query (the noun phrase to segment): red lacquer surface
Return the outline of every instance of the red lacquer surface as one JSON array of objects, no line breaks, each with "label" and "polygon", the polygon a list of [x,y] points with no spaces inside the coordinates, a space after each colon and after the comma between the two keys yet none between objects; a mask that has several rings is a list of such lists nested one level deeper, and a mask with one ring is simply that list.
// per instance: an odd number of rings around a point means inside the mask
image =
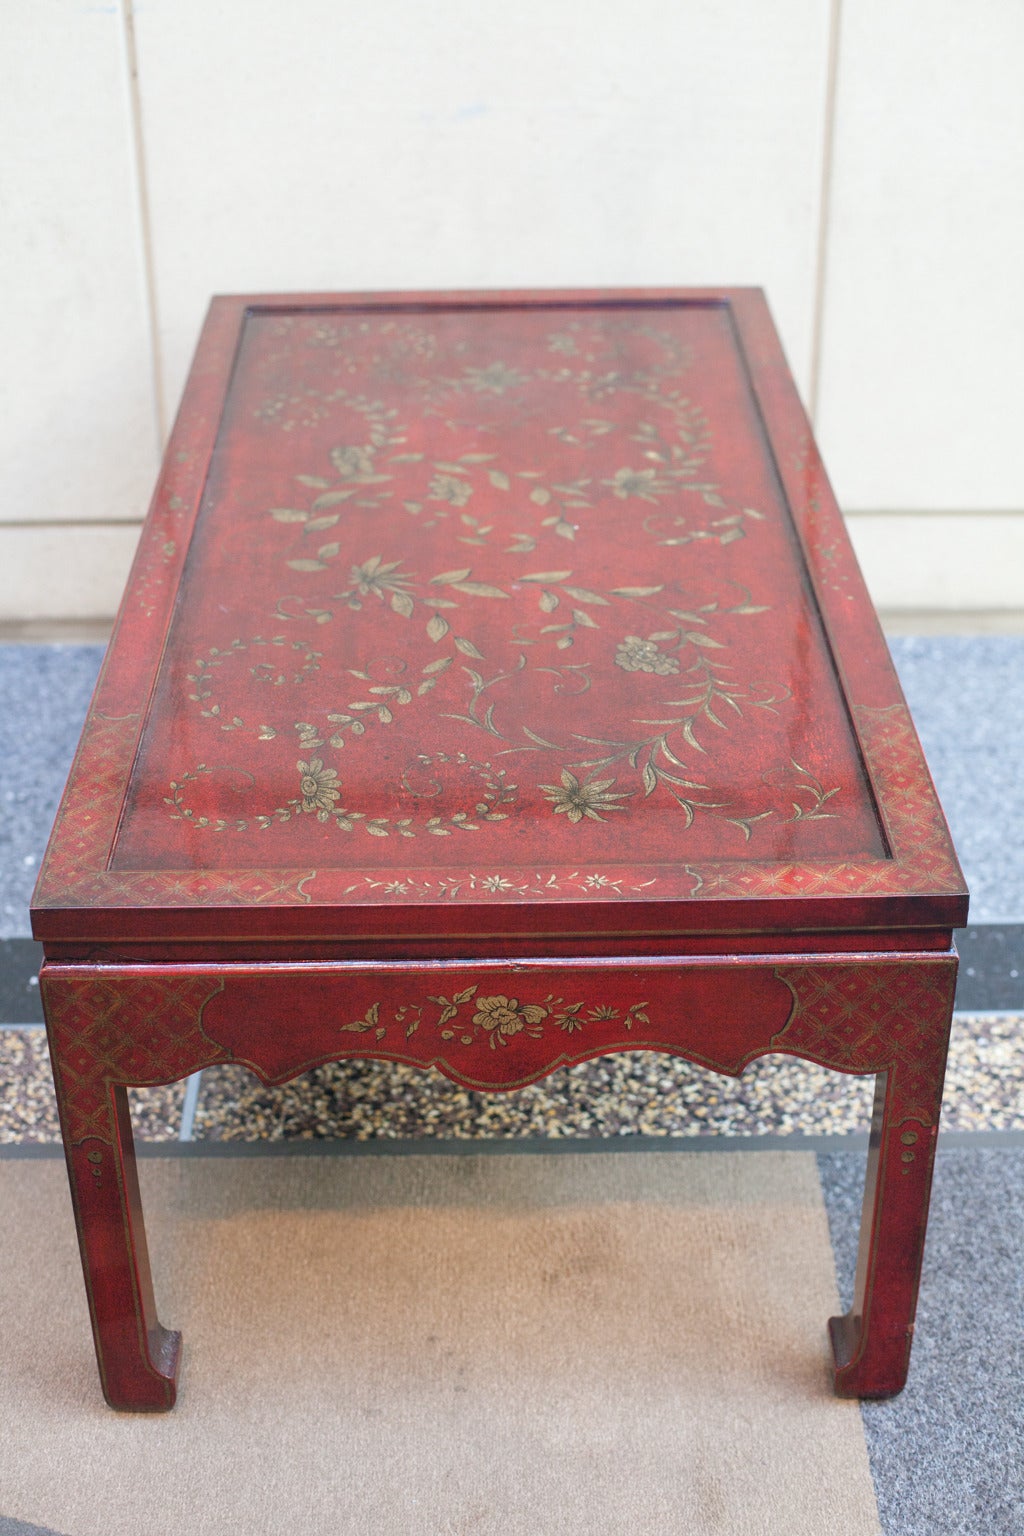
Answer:
[{"label": "red lacquer surface", "polygon": [[854,1306],[832,1326],[837,1391],[879,1397],[900,1390],[909,1359],[956,968],[950,930],[967,916],[963,881],[911,722],[760,295],[732,292],[268,298],[214,302],[36,892],[33,924],[46,949],[42,991],[101,1379],[114,1406],[158,1410],[174,1403],[181,1340],[156,1320],[125,1089],[231,1060],[276,1083],[326,1061],[368,1055],[432,1068],[473,1089],[507,1090],[603,1052],[650,1048],[732,1075],[771,1050],[879,1079]]},{"label": "red lacquer surface", "polygon": [[[449,930],[453,905],[478,932],[515,926],[480,909],[529,905],[535,929],[578,928],[578,909],[614,903],[608,926],[669,932],[887,926],[906,918],[944,926],[962,914],[962,882],[919,748],[798,407],[784,395],[785,368],[756,295],[614,299],[223,303],[214,308],[101,688],[37,898],[40,935],[105,934],[101,909],[132,907],[137,934],[370,933],[362,907],[390,909],[382,926],[424,936]],[[176,926],[143,910],[203,908]],[[54,921],[51,911],[89,908],[89,919]]]}]

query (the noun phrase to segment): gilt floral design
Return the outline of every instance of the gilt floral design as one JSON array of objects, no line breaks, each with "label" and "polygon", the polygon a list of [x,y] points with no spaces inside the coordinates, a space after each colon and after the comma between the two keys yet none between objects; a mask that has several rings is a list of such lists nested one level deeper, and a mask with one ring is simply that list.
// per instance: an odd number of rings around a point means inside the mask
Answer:
[{"label": "gilt floral design", "polygon": [[444,502],[458,508],[464,507],[473,494],[473,488],[469,481],[451,474],[438,474],[433,477],[428,488],[428,499]]},{"label": "gilt floral design", "polygon": [[[604,316],[594,325],[572,315],[545,336],[548,351],[525,366],[522,355],[442,341],[449,365],[430,374],[413,367],[392,320],[365,322],[330,344],[363,359],[375,392],[360,393],[358,376],[317,398],[336,424],[313,459],[292,458],[295,485],[267,515],[288,576],[263,634],[208,649],[187,674],[203,717],[214,728],[272,742],[293,729],[302,763],[300,795],[284,802],[248,793],[288,769],[261,748],[263,774],[239,754],[229,769],[212,757],[170,782],[171,814],[211,832],[265,831],[305,821],[299,840],[308,843],[313,819],[376,839],[452,837],[510,817],[557,835],[545,810],[576,827],[570,841],[585,849],[588,823],[643,819],[643,802],[655,794],[683,835],[699,820],[726,822],[730,844],[760,838],[763,825],[832,817],[835,790],[798,765],[775,760],[740,793],[717,791],[713,765],[719,731],[756,733],[758,718],[786,704],[786,688],[744,675],[741,628],[768,610],[740,578],[739,558],[717,552],[756,534],[764,514],[731,501],[713,471],[711,425],[681,376],[692,356],[670,329]],[[330,752],[363,753],[356,782],[382,729],[395,745],[381,746],[382,781],[370,798],[345,804]],[[441,789],[418,767],[426,742],[456,742]],[[615,561],[593,564],[572,545],[595,547],[607,527],[627,531],[638,561],[615,533]],[[650,559],[651,546],[693,546],[703,539],[714,559]],[[258,716],[231,685],[243,664],[262,687]],[[329,644],[285,639],[291,626],[333,626]],[[197,786],[218,775],[211,815]],[[505,870],[480,888],[499,895],[510,879]],[[294,688],[305,690],[286,718],[279,707]]]},{"label": "gilt floral design", "polygon": [[413,585],[409,578],[397,573],[401,560],[385,561],[378,555],[363,563],[352,567],[350,574],[350,586],[348,591],[342,595],[352,607],[359,607],[354,595],[374,596],[383,601],[386,595],[390,595],[391,605],[394,610],[406,616],[412,611],[413,601],[407,590]]},{"label": "gilt floral design", "polygon": [[614,802],[628,798],[628,792],[612,792],[615,778],[580,781],[570,770],[566,769],[561,772],[561,783],[557,785],[543,785],[538,786],[550,801],[556,814],[565,813],[570,823],[578,823],[585,818],[601,821],[605,819],[602,813],[624,809]]},{"label": "gilt floral design", "polygon": [[661,651],[658,644],[650,639],[645,640],[635,635],[627,635],[617,648],[615,662],[621,668],[629,672],[641,671],[662,676],[677,674],[679,670],[679,663],[677,659]]},{"label": "gilt floral design", "polygon": [[541,1002],[525,1003],[503,994],[478,996],[478,985],[472,984],[450,996],[432,995],[421,1001],[406,1001],[388,1011],[380,1000],[371,1003],[362,1017],[340,1025],[343,1034],[365,1035],[372,1032],[376,1042],[396,1043],[396,1036],[408,1041],[424,1027],[435,1029],[443,1042],[456,1042],[463,1047],[486,1043],[492,1051],[507,1047],[516,1036],[524,1035],[534,1040],[542,1038],[549,1027],[571,1036],[594,1024],[617,1024],[629,1034],[635,1024],[650,1024],[647,1000],[638,1000],[621,1009],[607,1004],[588,1005],[584,999],[572,1001],[549,992]]},{"label": "gilt floral design", "polygon": [[655,504],[658,498],[668,492],[670,487],[657,473],[654,469],[633,469],[624,466],[618,470],[607,483],[615,496],[621,499],[638,498]]},{"label": "gilt floral design", "polygon": [[538,1004],[519,1004],[517,999],[501,995],[476,999],[476,1011],[473,1018],[473,1024],[488,1031],[496,1031],[499,1036],[511,1037],[521,1032],[529,1026],[535,1026],[548,1016],[548,1009]]},{"label": "gilt floral design", "polygon": [[298,761],[297,766],[300,777],[301,810],[305,813],[316,813],[319,820],[326,822],[340,794],[336,770],[325,768],[322,759],[315,757],[307,761]]},{"label": "gilt floral design", "polygon": [[338,446],[333,449],[330,455],[331,460],[339,475],[343,479],[372,474],[374,469],[373,449],[360,446]]}]

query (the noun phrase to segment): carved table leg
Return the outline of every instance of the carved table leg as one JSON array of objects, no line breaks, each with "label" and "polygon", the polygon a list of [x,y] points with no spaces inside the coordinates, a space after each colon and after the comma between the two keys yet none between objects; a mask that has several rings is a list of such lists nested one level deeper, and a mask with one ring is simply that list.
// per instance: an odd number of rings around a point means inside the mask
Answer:
[{"label": "carved table leg", "polygon": [[912,1105],[902,1089],[899,1065],[877,1077],[853,1307],[845,1316],[829,1319],[835,1363],[835,1385],[838,1395],[865,1398],[888,1398],[903,1389],[908,1372],[936,1147],[944,1065],[942,1061],[929,1084],[931,1103],[922,1102],[921,1077],[917,1073]]},{"label": "carved table leg", "polygon": [[130,1410],[167,1410],[175,1403],[181,1334],[164,1329],[157,1319],[139,1191],[134,1143],[126,1088],[109,1084],[105,1089],[110,1138],[90,1135],[75,1143],[68,1136],[68,1117],[62,1094],[58,1093],[67,1162],[98,1364],[104,1394],[111,1407]]},{"label": "carved table leg", "polygon": [[42,968],[40,983],[65,1150],[100,1375],[106,1400],[117,1409],[168,1410],[175,1402],[181,1335],[164,1329],[157,1320],[141,1206],[126,1084],[174,1082],[225,1055],[201,1031],[202,1008],[224,985],[217,971],[196,974],[184,968],[65,966],[47,962]]}]

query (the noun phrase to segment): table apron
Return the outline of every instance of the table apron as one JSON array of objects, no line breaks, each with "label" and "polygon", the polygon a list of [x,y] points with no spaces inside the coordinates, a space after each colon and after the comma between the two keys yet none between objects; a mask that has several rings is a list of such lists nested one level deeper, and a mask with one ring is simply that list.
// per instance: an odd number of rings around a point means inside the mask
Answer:
[{"label": "table apron", "polygon": [[906,1089],[920,1072],[933,1081],[945,1062],[958,958],[953,950],[942,954],[784,955],[621,960],[566,960],[314,963],[43,965],[41,987],[55,1071],[77,1141],[111,1086],[168,1083],[216,1063],[242,1063],[266,1083],[281,1083],[321,1064],[350,1057],[392,1060],[439,1070],[461,1086],[492,1091],[514,1089],[566,1065],[616,1051],[652,1050],[674,1054],[721,1073],[736,1076],[755,1058],[778,1051],[848,1073],[873,1074],[900,1068]]}]

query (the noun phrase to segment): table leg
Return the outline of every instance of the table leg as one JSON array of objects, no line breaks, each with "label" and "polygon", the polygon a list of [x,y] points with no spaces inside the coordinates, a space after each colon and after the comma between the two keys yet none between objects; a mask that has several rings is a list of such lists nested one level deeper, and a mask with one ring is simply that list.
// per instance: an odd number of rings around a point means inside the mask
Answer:
[{"label": "table leg", "polygon": [[923,1096],[921,1074],[917,1072],[912,1102],[902,1089],[901,1076],[907,1069],[898,1065],[877,1076],[876,1089],[853,1305],[845,1316],[829,1319],[835,1363],[835,1388],[840,1396],[884,1399],[902,1390],[908,1371],[926,1229],[944,1072],[944,1058],[931,1076]]},{"label": "table leg", "polygon": [[167,1410],[175,1403],[181,1334],[164,1329],[157,1319],[141,1205],[127,1088],[108,1084],[97,1090],[105,1096],[109,1134],[91,1134],[73,1143],[68,1134],[68,1109],[58,1088],[68,1170],[99,1370],[105,1398],[112,1407],[140,1411]]}]

